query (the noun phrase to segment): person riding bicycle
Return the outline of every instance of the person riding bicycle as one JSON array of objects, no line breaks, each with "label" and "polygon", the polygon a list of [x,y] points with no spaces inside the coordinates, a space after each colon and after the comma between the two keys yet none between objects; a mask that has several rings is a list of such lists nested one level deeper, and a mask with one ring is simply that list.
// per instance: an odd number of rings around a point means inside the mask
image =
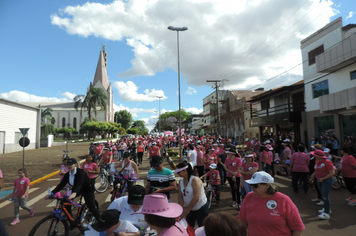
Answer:
[{"label": "person riding bicycle", "polygon": [[136,164],[137,162],[137,150],[136,143],[134,142],[128,147],[128,151],[131,153],[131,157]]},{"label": "person riding bicycle", "polygon": [[[121,171],[118,172],[119,175],[128,176],[129,178],[129,179],[139,174],[139,170],[137,164],[134,162],[130,160],[131,154],[132,153],[126,152],[125,152],[123,156],[124,157],[123,160],[118,162],[114,167],[116,169],[120,167],[122,168]],[[131,191],[130,190],[133,185],[133,182],[131,181],[127,181],[127,191]],[[114,189],[116,189],[117,184],[121,182],[121,179],[117,178],[115,178],[114,185]]]},{"label": "person riding bicycle", "polygon": [[[94,185],[92,181],[83,169],[77,167],[77,161],[73,158],[69,158],[66,164],[69,170],[64,176],[62,180],[55,188],[52,192],[53,195],[60,191],[69,183],[69,191],[67,191],[67,195],[69,195],[68,200],[71,200],[80,195],[84,197],[86,203],[90,211],[98,221],[100,218],[100,214],[98,210],[95,205],[95,198],[94,194],[95,190]],[[74,222],[70,221],[71,229],[72,229],[76,226]],[[71,213],[71,208],[70,206],[66,209]],[[47,199],[50,196],[46,196]]]},{"label": "person riding bicycle", "polygon": [[[98,166],[99,165],[100,167],[101,163],[104,163],[104,168],[108,171],[112,170],[114,168],[114,164],[113,155],[108,148],[104,148],[104,153],[102,155],[101,161],[100,159]],[[111,173],[110,178],[111,185],[113,185],[114,179],[114,175],[112,174]]]}]

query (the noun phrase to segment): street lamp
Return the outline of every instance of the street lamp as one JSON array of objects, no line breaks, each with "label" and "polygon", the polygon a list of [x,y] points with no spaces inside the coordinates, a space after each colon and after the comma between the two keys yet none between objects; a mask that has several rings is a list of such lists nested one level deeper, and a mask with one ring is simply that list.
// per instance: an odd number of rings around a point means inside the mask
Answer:
[{"label": "street lamp", "polygon": [[180,86],[180,68],[179,51],[179,31],[185,31],[189,29],[186,27],[177,27],[169,26],[168,29],[172,31],[176,31],[177,33],[177,43],[178,61],[178,85],[179,103],[179,125],[178,130],[179,134],[179,141],[178,139],[179,149],[180,161],[182,161],[181,141],[181,103]]},{"label": "street lamp", "polygon": [[161,125],[160,115],[160,99],[164,96],[156,96],[159,100],[159,117],[158,115],[159,123],[159,127],[158,131],[160,134],[161,127],[160,123]]}]

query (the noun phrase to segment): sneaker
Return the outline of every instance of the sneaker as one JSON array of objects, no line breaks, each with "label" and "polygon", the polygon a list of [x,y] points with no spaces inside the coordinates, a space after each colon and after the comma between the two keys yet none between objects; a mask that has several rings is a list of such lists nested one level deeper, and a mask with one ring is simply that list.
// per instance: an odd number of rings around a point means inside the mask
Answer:
[{"label": "sneaker", "polygon": [[111,181],[110,185],[113,186],[113,183]]},{"label": "sneaker", "polygon": [[352,197],[350,197],[345,200],[345,201],[349,203],[352,199]]},{"label": "sneaker", "polygon": [[356,201],[355,200],[351,200],[348,204],[350,206],[356,206]]},{"label": "sneaker", "polygon": [[324,202],[322,201],[318,201],[320,202],[316,203],[316,205],[324,205]]},{"label": "sneaker", "polygon": [[10,226],[12,226],[20,222],[21,221],[17,218],[15,218],[10,224]]},{"label": "sneaker", "polygon": [[233,201],[232,205],[229,207],[235,207],[236,205],[236,201]]},{"label": "sneaker", "polygon": [[310,200],[313,202],[322,201],[322,200],[318,198],[315,198]]},{"label": "sneaker", "polygon": [[[323,208],[317,212],[321,213],[324,213],[325,212],[325,208]],[[332,212],[330,208],[329,214],[329,216]]]},{"label": "sneaker", "polygon": [[35,208],[31,207],[31,211],[29,213],[31,217],[33,217],[35,213],[34,209]]},{"label": "sneaker", "polygon": [[318,215],[318,218],[323,220],[327,220],[330,219],[330,215],[325,213],[320,213],[322,214]]}]

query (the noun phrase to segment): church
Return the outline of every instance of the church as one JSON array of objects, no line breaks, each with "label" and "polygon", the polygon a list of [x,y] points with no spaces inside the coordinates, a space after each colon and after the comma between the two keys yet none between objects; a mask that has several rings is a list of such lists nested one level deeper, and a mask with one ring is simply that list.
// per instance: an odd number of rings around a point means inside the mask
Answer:
[{"label": "church", "polygon": [[[44,110],[49,107],[53,110],[52,115],[55,119],[54,127],[58,128],[67,127],[72,127],[79,131],[80,125],[88,115],[87,110],[83,108],[81,116],[80,111],[80,105],[78,108],[78,112],[74,107],[75,101],[71,102],[40,102],[42,103],[34,102],[23,102],[22,104],[29,106],[35,107]],[[97,117],[92,113],[92,117],[98,121],[112,122],[114,121],[113,98],[113,93],[111,83],[108,82],[107,71],[107,53],[105,50],[105,46],[102,46],[100,51],[99,58],[96,69],[93,82],[91,82],[87,90],[87,91],[92,87],[100,88],[104,90],[104,91],[107,96],[107,111],[101,111],[99,107],[97,109]]]}]

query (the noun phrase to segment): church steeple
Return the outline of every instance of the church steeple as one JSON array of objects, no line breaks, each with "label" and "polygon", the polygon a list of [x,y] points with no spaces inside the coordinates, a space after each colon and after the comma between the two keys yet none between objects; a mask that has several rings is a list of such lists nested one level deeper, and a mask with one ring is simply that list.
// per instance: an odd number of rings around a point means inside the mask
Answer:
[{"label": "church steeple", "polygon": [[107,75],[107,53],[105,50],[105,45],[102,45],[96,70],[93,83],[93,84],[91,85],[96,87],[97,83],[100,82],[106,91],[108,89],[109,85]]}]

